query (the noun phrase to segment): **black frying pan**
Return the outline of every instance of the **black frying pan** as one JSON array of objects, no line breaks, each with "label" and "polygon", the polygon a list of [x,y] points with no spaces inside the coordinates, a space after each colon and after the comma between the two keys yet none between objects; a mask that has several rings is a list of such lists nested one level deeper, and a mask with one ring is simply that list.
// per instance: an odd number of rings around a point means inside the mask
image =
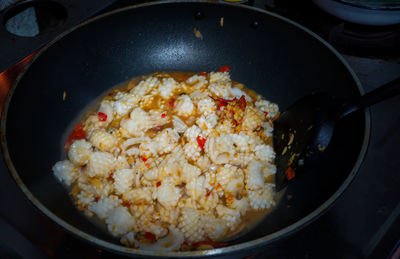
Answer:
[{"label": "black frying pan", "polygon": [[[358,112],[341,121],[319,167],[311,170],[286,190],[296,199],[288,209],[286,199],[251,232],[231,242],[229,247],[205,251],[177,253],[161,253],[129,249],[119,245],[119,241],[99,229],[77,211],[67,192],[51,173],[51,166],[62,157],[63,134],[79,113],[94,99],[111,87],[132,77],[159,71],[212,71],[223,65],[230,65],[232,79],[245,84],[270,100],[279,104],[281,110],[285,109],[297,99],[312,92],[324,91],[340,98],[359,96],[362,91],[359,81],[340,55],[331,47],[317,36],[306,29],[282,17],[251,7],[225,4],[190,2],[186,3],[164,2],[131,7],[113,12],[91,20],[59,37],[39,53],[11,90],[4,109],[1,128],[3,152],[11,173],[16,181],[31,201],[45,214],[69,231],[84,239],[109,250],[129,255],[176,256],[242,256],[267,246],[306,225],[321,215],[342,193],[354,178],[366,151],[369,135],[369,112]],[[201,32],[203,39],[195,38],[194,27]],[[220,17],[224,17],[224,26],[220,26]],[[64,90],[67,94],[66,101],[62,98]]]}]

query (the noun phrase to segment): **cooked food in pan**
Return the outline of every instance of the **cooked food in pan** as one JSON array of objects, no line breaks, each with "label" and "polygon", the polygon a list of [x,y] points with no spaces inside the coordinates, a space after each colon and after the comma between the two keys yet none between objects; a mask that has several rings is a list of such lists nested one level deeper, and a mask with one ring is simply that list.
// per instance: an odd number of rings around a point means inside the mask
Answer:
[{"label": "cooked food in pan", "polygon": [[221,67],[220,72],[180,73],[157,73],[132,80],[123,87],[110,91],[75,127],[65,144],[67,159],[57,162],[52,169],[56,177],[68,186],[78,209],[101,222],[113,236],[120,238],[121,243],[129,247],[151,250],[175,250],[206,249],[225,245],[226,240],[246,229],[251,222],[249,218],[260,218],[253,215],[263,215],[275,205],[274,176],[276,169],[273,163],[275,155],[272,144],[273,121],[279,114],[277,105],[266,100],[257,93],[230,79],[229,67]]}]

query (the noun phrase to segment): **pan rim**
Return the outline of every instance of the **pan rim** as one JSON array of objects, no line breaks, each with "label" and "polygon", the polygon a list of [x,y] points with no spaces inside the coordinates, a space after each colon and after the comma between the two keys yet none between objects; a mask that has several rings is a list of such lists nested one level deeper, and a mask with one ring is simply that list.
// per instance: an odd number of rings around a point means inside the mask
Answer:
[{"label": "pan rim", "polygon": [[207,256],[226,255],[267,245],[283,238],[301,229],[311,223],[328,210],[333,204],[344,192],[353,180],[358,172],[366,154],[369,142],[370,132],[370,112],[368,108],[364,112],[365,125],[364,136],[360,152],[352,169],[348,176],[336,192],[327,200],[321,205],[309,214],[292,224],[280,230],[257,239],[226,247],[208,250],[184,252],[149,251],[130,248],[108,242],[87,233],[71,225],[53,213],[38,200],[29,190],[23,182],[16,170],[11,159],[8,149],[6,137],[6,124],[9,105],[14,92],[20,81],[26,72],[39,56],[56,42],[60,40],[70,33],[81,27],[107,16],[133,9],[166,4],[179,3],[195,3],[214,4],[232,6],[240,8],[246,8],[256,12],[260,12],[269,15],[294,26],[311,36],[321,43],[335,55],[348,71],[356,84],[360,94],[366,94],[358,77],[341,54],[322,38],[307,28],[289,19],[274,13],[251,6],[226,3],[217,3],[211,0],[187,0],[180,1],[168,0],[160,1],[134,5],[114,10],[89,19],[70,29],[62,33],[37,52],[28,65],[20,73],[11,87],[4,104],[1,120],[1,141],[3,158],[14,180],[29,200],[44,214],[64,229],[85,241],[89,241],[107,250],[126,255],[135,256],[135,255],[146,256],[190,257]]}]

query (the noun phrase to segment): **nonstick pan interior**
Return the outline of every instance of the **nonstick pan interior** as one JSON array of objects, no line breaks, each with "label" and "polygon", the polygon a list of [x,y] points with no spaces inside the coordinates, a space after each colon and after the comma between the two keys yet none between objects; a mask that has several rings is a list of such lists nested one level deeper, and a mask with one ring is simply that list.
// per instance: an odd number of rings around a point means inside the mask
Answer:
[{"label": "nonstick pan interior", "polygon": [[[10,92],[2,119],[2,143],[6,160],[12,174],[20,186],[39,209],[68,230],[85,239],[107,248],[121,253],[162,255],[149,252],[139,252],[119,246],[119,241],[105,233],[77,211],[66,190],[52,174],[51,166],[62,157],[63,137],[70,126],[81,112],[97,97],[115,85],[133,77],[158,71],[213,71],[224,65],[230,65],[232,79],[242,83],[279,105],[282,110],[304,95],[319,91],[327,92],[338,97],[350,97],[360,95],[361,89],[357,79],[339,55],[310,32],[282,18],[254,8],[214,3],[186,3],[165,2],[123,9],[90,21],[59,38],[42,51]],[[293,199],[283,198],[278,207],[255,229],[246,235],[229,243],[234,247],[217,249],[212,252],[200,252],[195,255],[231,253],[248,248],[263,246],[301,227],[317,217],[334,202],[354,177],[365,152],[369,131],[369,114],[359,111],[341,122],[328,149],[318,168],[311,169],[286,191]],[[201,32],[202,38],[195,37],[194,28]],[[223,16],[224,22],[222,27],[219,21]],[[63,100],[64,90],[68,96]]]}]

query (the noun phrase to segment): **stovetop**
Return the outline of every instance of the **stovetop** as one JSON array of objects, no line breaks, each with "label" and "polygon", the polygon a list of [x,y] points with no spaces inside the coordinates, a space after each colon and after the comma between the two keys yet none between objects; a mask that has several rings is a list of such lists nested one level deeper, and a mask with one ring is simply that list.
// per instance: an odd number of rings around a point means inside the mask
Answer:
[{"label": "stovetop", "polygon": [[[256,254],[250,258],[390,258],[390,254],[400,238],[400,164],[399,153],[400,135],[397,131],[400,127],[400,98],[396,97],[371,108],[371,135],[369,148],[365,159],[355,180],[329,211],[305,228],[267,248],[261,254]],[[309,1],[257,0],[248,4],[275,12],[298,22],[312,30],[328,41],[341,52],[356,73],[367,92],[395,78],[400,76],[400,50],[398,38],[399,26],[393,26],[377,28],[359,26],[346,23],[321,11]],[[30,203],[11,178],[4,163],[0,161],[0,258],[116,258],[116,256],[95,247],[70,235],[43,215]],[[10,86],[29,58],[0,74],[0,99],[2,103]],[[118,0],[101,12],[125,6],[134,2],[127,0]],[[382,34],[389,35],[393,39],[385,42],[376,40]],[[349,34],[355,34],[356,38],[348,38]],[[365,41],[358,41],[361,34]],[[291,202],[296,202],[294,196]],[[370,39],[374,41],[372,45]]]}]

